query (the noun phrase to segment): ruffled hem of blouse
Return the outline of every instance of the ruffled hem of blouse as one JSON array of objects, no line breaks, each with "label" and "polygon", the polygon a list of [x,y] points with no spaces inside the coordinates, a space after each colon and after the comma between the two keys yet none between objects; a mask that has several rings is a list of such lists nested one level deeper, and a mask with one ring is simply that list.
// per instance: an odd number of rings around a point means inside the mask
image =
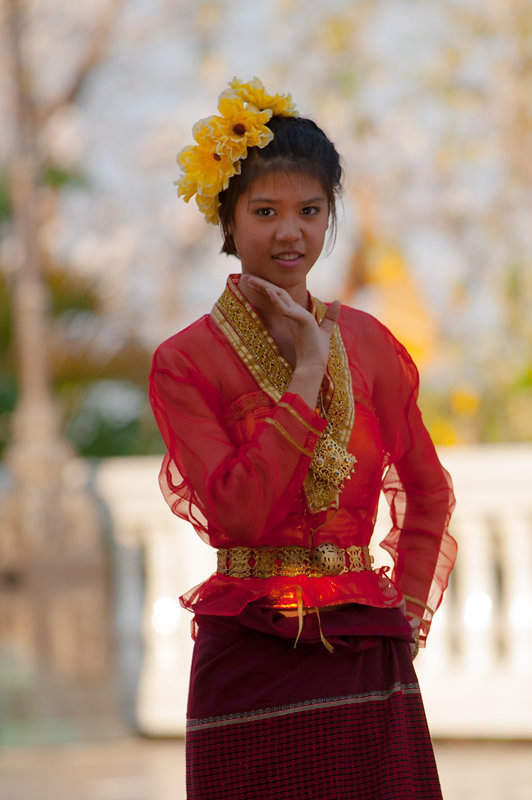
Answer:
[{"label": "ruffled hem of blouse", "polygon": [[315,577],[297,576],[290,578],[283,576],[262,579],[258,578],[236,578],[216,573],[204,582],[183,595],[180,599],[183,606],[194,613],[221,616],[235,616],[241,613],[247,605],[258,600],[264,600],[265,605],[287,609],[296,609],[301,605],[308,608],[319,608],[354,603],[377,607],[396,607],[401,601],[402,595],[387,577],[383,569],[354,574],[350,573],[333,577]]}]

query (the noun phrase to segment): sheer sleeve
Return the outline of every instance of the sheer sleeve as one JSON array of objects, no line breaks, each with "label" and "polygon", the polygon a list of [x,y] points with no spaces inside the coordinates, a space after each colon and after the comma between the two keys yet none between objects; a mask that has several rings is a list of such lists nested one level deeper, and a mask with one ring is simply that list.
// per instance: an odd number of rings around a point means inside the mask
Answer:
[{"label": "sheer sleeve", "polygon": [[420,644],[424,644],[433,613],[439,606],[456,558],[457,545],[449,532],[449,523],[454,504],[454,497],[450,477],[440,463],[433,444],[424,424],[417,403],[419,384],[418,372],[406,349],[383,327],[384,341],[378,357],[379,366],[373,390],[380,426],[389,460],[383,481],[383,490],[390,507],[392,527],[388,535],[381,544],[391,555],[394,561],[392,580],[400,589],[406,602],[408,615],[421,618]]},{"label": "sheer sleeve", "polygon": [[[156,352],[150,377],[150,401],[168,451],[163,463],[160,479],[163,493],[174,513],[191,521],[204,539],[215,547],[259,544],[263,533],[273,528],[285,517],[302,485],[318,438],[326,423],[297,395],[285,393],[277,404],[268,403],[259,410],[249,410],[238,427],[232,424],[229,405],[220,388],[210,381],[205,370],[191,355],[165,343]],[[227,380],[234,391],[235,374]]]}]

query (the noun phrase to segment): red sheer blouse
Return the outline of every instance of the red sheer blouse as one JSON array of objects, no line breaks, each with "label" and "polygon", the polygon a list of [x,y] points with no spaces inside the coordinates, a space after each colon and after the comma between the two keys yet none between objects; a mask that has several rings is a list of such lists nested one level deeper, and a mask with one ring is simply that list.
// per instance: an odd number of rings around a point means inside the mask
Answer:
[{"label": "red sheer blouse", "polygon": [[[339,494],[336,507],[310,512],[303,487],[314,449],[328,422],[297,395],[285,392],[275,401],[240,345],[220,321],[216,309],[166,341],[156,351],[150,376],[150,402],[168,450],[162,465],[159,484],[173,513],[191,522],[201,537],[213,547],[302,545],[310,548],[327,541],[344,548],[370,544],[380,494],[383,490],[390,506],[391,530],[381,545],[391,554],[395,566],[389,579],[382,569],[322,577],[237,578],[216,573],[181,598],[183,605],[197,613],[234,616],[255,599],[286,606],[296,605],[298,597],[309,608],[355,602],[378,607],[397,606],[405,597],[408,613],[422,618],[421,643],[426,636],[432,614],[440,604],[456,554],[456,544],[447,529],[454,501],[450,478],[440,463],[417,406],[418,372],[405,349],[380,322],[366,313],[343,306],[338,322],[351,380],[354,415],[347,448],[357,459],[354,472]],[[238,311],[253,315],[259,337],[283,360],[270,336],[238,288],[239,276],[230,276],[225,293]],[[329,380],[329,393],[332,397],[337,389]]]}]

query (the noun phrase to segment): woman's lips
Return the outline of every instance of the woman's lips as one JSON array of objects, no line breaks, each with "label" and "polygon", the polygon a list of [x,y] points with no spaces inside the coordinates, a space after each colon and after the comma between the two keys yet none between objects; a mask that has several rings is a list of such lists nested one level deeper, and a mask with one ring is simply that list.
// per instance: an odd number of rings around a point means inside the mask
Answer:
[{"label": "woman's lips", "polygon": [[278,261],[288,264],[296,262],[302,258],[302,254],[298,252],[286,252],[282,253],[274,254],[273,258]]}]

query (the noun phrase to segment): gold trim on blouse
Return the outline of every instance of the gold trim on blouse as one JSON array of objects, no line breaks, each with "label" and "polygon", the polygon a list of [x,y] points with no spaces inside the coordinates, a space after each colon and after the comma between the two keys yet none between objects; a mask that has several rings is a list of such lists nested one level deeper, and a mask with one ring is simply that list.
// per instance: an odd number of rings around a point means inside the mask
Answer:
[{"label": "gold trim on blouse", "polygon": [[[338,497],[345,480],[349,478],[357,459],[347,450],[354,422],[355,412],[352,384],[347,355],[339,327],[335,325],[332,333],[326,374],[327,388],[323,393],[323,411],[328,422],[326,429],[320,434],[304,484],[304,489],[309,510],[314,513],[338,506]],[[281,354],[277,345],[254,309],[239,289],[235,277],[231,276],[224,291],[213,308],[211,316],[263,391],[277,404],[287,389],[293,374],[293,369]],[[312,297],[312,310],[320,324],[328,306]]]}]

